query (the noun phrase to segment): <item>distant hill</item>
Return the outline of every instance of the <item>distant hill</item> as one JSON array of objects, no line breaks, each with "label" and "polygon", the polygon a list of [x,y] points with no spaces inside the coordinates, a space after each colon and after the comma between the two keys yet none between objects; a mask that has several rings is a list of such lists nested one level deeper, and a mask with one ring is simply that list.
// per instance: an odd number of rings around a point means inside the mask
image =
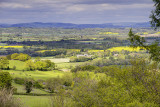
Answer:
[{"label": "distant hill", "polygon": [[16,27],[23,27],[28,28],[26,27],[37,28],[123,28],[127,27],[138,28],[143,28],[141,27],[146,28],[151,27],[149,22],[137,23],[130,22],[120,23],[113,23],[97,24],[80,24],[64,23],[46,23],[38,22],[34,22],[32,23],[27,23],[11,24],[0,24],[0,28]]}]

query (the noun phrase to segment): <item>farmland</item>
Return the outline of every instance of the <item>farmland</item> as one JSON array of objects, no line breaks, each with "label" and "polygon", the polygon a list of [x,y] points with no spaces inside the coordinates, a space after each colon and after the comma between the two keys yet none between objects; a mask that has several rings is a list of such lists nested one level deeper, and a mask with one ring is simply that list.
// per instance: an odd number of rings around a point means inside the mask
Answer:
[{"label": "farmland", "polygon": [[[145,49],[139,47],[137,48],[131,48],[129,43],[128,36],[129,28],[101,28],[79,29],[46,28],[0,28],[4,32],[0,34],[0,54],[6,65],[1,64],[1,69],[6,72],[9,72],[12,78],[12,85],[15,90],[13,97],[21,102],[23,107],[29,106],[30,107],[39,107],[64,106],[69,105],[73,106],[78,107],[82,105],[95,106],[101,106],[106,103],[112,106],[123,105],[126,100],[127,103],[135,102],[134,98],[129,94],[126,88],[130,89],[131,93],[133,92],[137,93],[143,89],[142,83],[136,84],[136,80],[138,81],[139,77],[132,71],[133,67],[135,70],[141,69],[141,65],[148,66],[145,68],[152,70],[156,65],[151,65],[155,63],[149,59],[150,55]],[[134,33],[139,34],[147,40],[147,44],[151,44],[155,39],[159,40],[158,36],[154,37],[148,35],[158,35],[159,33],[149,28],[143,29],[145,28],[139,29],[133,29]],[[26,85],[28,81],[32,83],[32,89],[30,93],[27,93]],[[123,81],[131,82],[134,86],[133,90],[127,85]],[[117,100],[116,102],[112,102],[112,97]],[[100,104],[97,99],[102,99]],[[132,72],[136,76],[132,78]],[[123,102],[118,102],[119,98]],[[137,92],[136,87],[140,88]],[[135,63],[133,59],[138,60]],[[126,74],[123,74],[123,71],[126,71]],[[140,59],[146,60],[142,62]],[[138,68],[134,68],[136,64]],[[119,76],[125,77],[121,79]],[[142,70],[146,69],[142,67]],[[148,72],[145,72],[147,76]],[[26,54],[28,55],[26,59]],[[159,64],[156,66],[159,67]],[[100,97],[104,96],[104,98]]]}]

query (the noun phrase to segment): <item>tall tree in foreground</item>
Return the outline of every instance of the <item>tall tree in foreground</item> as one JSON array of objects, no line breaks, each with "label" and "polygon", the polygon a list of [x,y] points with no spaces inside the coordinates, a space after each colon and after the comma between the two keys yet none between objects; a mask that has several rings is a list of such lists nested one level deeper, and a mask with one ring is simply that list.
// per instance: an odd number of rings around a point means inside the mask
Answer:
[{"label": "tall tree in foreground", "polygon": [[151,22],[152,28],[153,26],[156,30],[159,26],[160,28],[160,0],[154,0],[152,1],[156,4],[154,4],[155,8],[152,12],[151,16],[149,17],[152,19]]},{"label": "tall tree in foreground", "polygon": [[[132,31],[132,29],[130,29],[129,34],[128,34],[131,45],[131,47],[138,48],[136,47],[141,47],[147,50],[150,54],[150,58],[155,61],[158,62],[160,62],[160,49],[159,42],[156,41],[150,45],[148,45],[144,42],[146,42],[144,38],[139,36],[140,35],[135,35]],[[155,30],[160,27],[160,0],[153,0],[155,8],[152,12],[151,17],[150,15],[151,21],[152,28],[153,27],[155,28]]]},{"label": "tall tree in foreground", "polygon": [[134,48],[140,47],[147,50],[148,51],[150,55],[150,59],[154,60],[152,61],[160,62],[160,47],[158,42],[156,41],[150,45],[147,45],[145,39],[144,38],[139,36],[140,35],[135,35],[132,31],[132,29],[130,29],[128,36],[129,36],[129,40],[131,44],[130,46]]}]

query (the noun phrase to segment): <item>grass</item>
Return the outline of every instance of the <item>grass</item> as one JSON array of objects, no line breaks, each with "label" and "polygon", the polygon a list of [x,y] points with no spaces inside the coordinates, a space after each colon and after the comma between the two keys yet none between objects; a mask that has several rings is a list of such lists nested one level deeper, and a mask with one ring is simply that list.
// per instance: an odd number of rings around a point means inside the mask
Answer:
[{"label": "grass", "polygon": [[[16,89],[17,87],[17,93],[26,93],[25,87],[22,85],[17,84],[13,82],[12,84]],[[44,91],[39,89],[33,88],[33,90],[29,93],[34,94],[50,94]]]},{"label": "grass", "polygon": [[74,62],[72,63],[57,63],[56,65],[58,70],[59,69],[71,69],[73,67],[83,64],[85,62]]},{"label": "grass", "polygon": [[70,58],[52,58],[54,57],[50,58],[45,58],[45,57],[40,59],[45,60],[47,59],[50,60],[55,63],[66,63],[70,61]]},{"label": "grass", "polygon": [[9,70],[8,71],[14,79],[15,77],[28,78],[32,78],[36,80],[41,79],[45,80],[49,78],[57,77],[57,76],[61,77],[66,73],[57,70],[51,71],[23,71],[25,72],[21,71]]},{"label": "grass", "polygon": [[50,106],[51,103],[50,96],[33,96],[19,95],[14,95],[14,98],[19,98],[23,106],[21,107],[50,107],[51,105]]},{"label": "grass", "polygon": [[[55,62],[57,67],[56,68],[61,70],[62,71],[57,70],[49,71],[41,71],[35,70],[37,71],[26,71],[25,68],[25,62],[20,61],[16,60],[10,60],[9,63],[9,67],[12,68],[14,67],[12,66],[16,66],[16,69],[14,70],[5,70],[8,71],[14,79],[16,77],[27,78],[32,78],[36,80],[41,79],[45,80],[49,78],[58,77],[56,76],[63,77],[61,76],[65,75],[66,72],[62,72],[65,71],[70,71],[68,70],[72,67],[71,66],[73,67],[77,65],[77,63],[66,63],[69,62],[69,58],[56,58],[58,59],[53,59],[51,60]],[[48,56],[47,60],[49,58]]]},{"label": "grass", "polygon": [[12,66],[16,66],[16,70],[23,70],[25,67],[25,62],[24,62],[17,60],[10,60],[9,63],[9,67],[12,68],[14,67]]}]

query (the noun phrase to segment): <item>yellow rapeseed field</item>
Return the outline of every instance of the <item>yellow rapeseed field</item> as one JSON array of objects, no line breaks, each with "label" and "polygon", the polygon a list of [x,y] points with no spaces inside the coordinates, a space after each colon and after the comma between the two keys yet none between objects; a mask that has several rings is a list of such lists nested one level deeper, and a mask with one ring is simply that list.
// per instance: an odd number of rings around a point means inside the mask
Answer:
[{"label": "yellow rapeseed field", "polygon": [[129,47],[125,47],[121,46],[123,47],[114,47],[107,50],[110,50],[111,52],[116,51],[120,51],[124,50],[131,51],[138,51],[136,52],[140,51],[141,48],[140,47],[136,48]]},{"label": "yellow rapeseed field", "polygon": [[[67,49],[67,51],[74,52],[80,52],[80,49]],[[35,51],[41,53],[48,51],[56,51],[56,49],[52,50],[45,50]]]},{"label": "yellow rapeseed field", "polygon": [[0,48],[23,48],[23,46],[0,46]]},{"label": "yellow rapeseed field", "polygon": [[98,52],[104,52],[104,50],[88,50],[89,53]]},{"label": "yellow rapeseed field", "polygon": [[80,52],[80,49],[67,49],[67,51],[78,52]]},{"label": "yellow rapeseed field", "polygon": [[98,34],[109,34],[114,35],[118,35],[120,33],[108,32],[101,32]]},{"label": "yellow rapeseed field", "polygon": [[41,51],[37,51],[35,52],[42,53],[48,51],[57,51],[55,50],[39,50]]}]

